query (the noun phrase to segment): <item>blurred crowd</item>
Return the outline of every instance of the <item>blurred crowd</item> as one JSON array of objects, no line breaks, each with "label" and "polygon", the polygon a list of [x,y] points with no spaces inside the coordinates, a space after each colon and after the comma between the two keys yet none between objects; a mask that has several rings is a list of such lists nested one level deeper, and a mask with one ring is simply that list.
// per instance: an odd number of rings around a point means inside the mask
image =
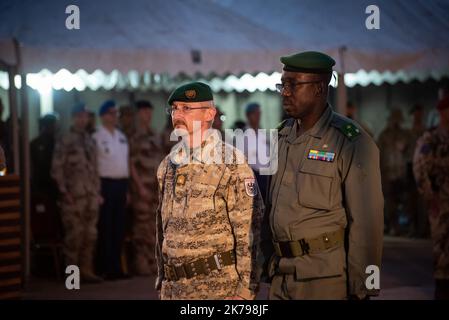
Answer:
[{"label": "blurred crowd", "polygon": [[[72,107],[71,114],[72,120],[69,132],[61,135],[56,114],[44,115],[39,121],[39,135],[30,143],[31,169],[31,207],[33,242],[36,248],[47,243],[61,243],[66,265],[76,265],[80,267],[82,279],[88,282],[97,282],[126,278],[134,275],[147,276],[156,273],[154,257],[155,233],[155,214],[159,199],[156,172],[159,164],[177,141],[170,141],[172,126],[170,116],[164,130],[158,135],[152,127],[153,106],[150,101],[138,101],[132,106],[117,106],[113,100],[107,100],[100,106],[98,116],[83,103],[79,103]],[[400,109],[392,109],[385,128],[380,134],[377,141],[381,156],[381,166],[383,189],[385,200],[385,234],[415,237],[429,237],[432,218],[429,224],[429,199],[426,195],[426,188],[441,185],[441,177],[448,177],[445,167],[434,161],[449,162],[449,151],[436,151],[441,146],[447,146],[447,129],[438,129],[449,124],[448,116],[449,86],[445,83],[440,88],[437,109],[440,115],[440,127],[432,128],[426,127],[426,108],[417,104],[409,111],[413,119],[411,126],[405,128],[403,114]],[[263,143],[250,139],[260,139],[257,131],[260,127],[261,107],[258,103],[249,103],[245,108],[245,121],[237,120],[231,129],[254,129],[255,136],[247,138],[242,150],[247,157],[260,152],[268,154],[269,143],[265,135]],[[1,121],[0,126],[1,134],[0,171],[9,165],[2,148],[6,154],[12,153],[8,138],[8,123]],[[250,164],[255,173],[262,195],[266,195],[267,177],[260,174],[261,163]],[[357,122],[369,133],[368,125],[357,119],[357,107],[350,101],[347,106],[347,116]],[[213,126],[224,135],[223,123],[225,116],[218,106]],[[427,173],[434,168],[441,168],[432,176]],[[433,136],[444,137],[435,140]],[[1,113],[4,108],[0,101]]]},{"label": "blurred crowd", "polygon": [[[134,106],[117,106],[114,100],[107,100],[99,108],[98,117],[85,103],[78,103],[71,108],[71,125],[68,133],[63,134],[60,128],[58,115],[48,113],[39,119],[39,135],[30,142],[31,200],[33,251],[36,255],[33,260],[33,269],[39,274],[44,266],[37,254],[46,248],[62,248],[64,265],[78,265],[83,281],[95,283],[107,280],[125,279],[131,276],[146,276],[156,274],[156,265],[154,259],[155,231],[155,214],[158,202],[157,169],[164,156],[168,154],[177,141],[169,141],[173,129],[170,116],[164,130],[158,135],[151,127],[153,107],[150,101],[137,101]],[[253,128],[256,135],[244,147],[256,146],[257,131],[260,127],[261,107],[256,103],[250,103],[246,108],[247,124],[241,120],[235,127],[242,129]],[[212,126],[224,135],[223,123],[226,118],[217,106],[217,114]],[[257,163],[253,167],[263,191],[266,187],[266,177],[258,174],[259,169]],[[258,152],[250,148],[246,152]],[[62,268],[56,263],[56,269]]]}]

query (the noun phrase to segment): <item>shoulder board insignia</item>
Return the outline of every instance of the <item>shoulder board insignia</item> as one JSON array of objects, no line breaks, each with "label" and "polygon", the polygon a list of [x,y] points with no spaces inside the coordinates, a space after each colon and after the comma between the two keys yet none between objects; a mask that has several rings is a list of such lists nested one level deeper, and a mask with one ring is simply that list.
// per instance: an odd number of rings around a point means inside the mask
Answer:
[{"label": "shoulder board insignia", "polygon": [[354,124],[348,123],[346,125],[345,123],[341,129],[344,134],[351,140],[360,135],[361,134],[360,129],[357,128]]}]

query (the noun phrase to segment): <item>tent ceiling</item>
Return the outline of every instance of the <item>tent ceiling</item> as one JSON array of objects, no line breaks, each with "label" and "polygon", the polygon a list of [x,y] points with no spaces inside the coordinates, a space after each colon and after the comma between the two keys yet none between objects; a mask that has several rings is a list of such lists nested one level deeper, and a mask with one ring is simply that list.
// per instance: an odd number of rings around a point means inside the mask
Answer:
[{"label": "tent ceiling", "polygon": [[[54,0],[32,1],[3,0],[0,5],[0,59],[10,63],[15,63],[11,38],[17,39],[21,46],[24,72],[37,72],[46,69],[56,72],[63,68],[73,72],[82,69],[89,73],[99,69],[107,73],[117,70],[122,73],[134,70],[142,74],[147,71],[174,75],[185,73],[189,75],[199,74],[236,74],[280,71],[281,67],[278,59],[280,55],[301,50],[323,50],[337,59],[337,71],[342,69],[342,59],[338,49],[346,47],[343,57],[345,72],[355,72],[362,70],[421,72],[431,72],[449,69],[449,0],[390,1],[380,0],[376,2],[380,9],[381,30],[366,30],[365,25],[365,9],[371,2],[364,0],[359,1],[291,0],[245,0],[136,0],[124,2],[117,0],[79,0],[70,2]],[[81,30],[66,30],[65,25],[65,7],[73,3],[80,7]],[[193,58],[199,55],[200,61],[195,62]]]}]

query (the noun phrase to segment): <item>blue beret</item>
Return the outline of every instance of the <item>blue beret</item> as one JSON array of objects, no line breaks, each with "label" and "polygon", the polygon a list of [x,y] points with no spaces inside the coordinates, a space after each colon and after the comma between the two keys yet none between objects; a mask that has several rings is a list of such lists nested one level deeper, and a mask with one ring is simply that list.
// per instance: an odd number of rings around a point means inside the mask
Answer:
[{"label": "blue beret", "polygon": [[72,108],[71,112],[72,116],[83,112],[87,112],[87,111],[86,107],[84,103],[80,102],[80,103],[75,104]]},{"label": "blue beret", "polygon": [[245,110],[246,114],[250,113],[259,109],[260,109],[260,105],[258,103],[252,102],[254,103],[250,103],[247,105]]},{"label": "blue beret", "polygon": [[114,100],[106,100],[101,106],[99,111],[99,115],[101,116],[108,112],[109,110],[110,109],[116,106],[116,104]]}]

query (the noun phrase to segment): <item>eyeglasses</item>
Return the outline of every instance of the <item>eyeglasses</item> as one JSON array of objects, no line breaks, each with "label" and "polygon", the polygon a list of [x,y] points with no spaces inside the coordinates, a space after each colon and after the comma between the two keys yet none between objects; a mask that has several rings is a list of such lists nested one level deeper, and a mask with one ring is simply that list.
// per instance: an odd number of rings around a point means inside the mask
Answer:
[{"label": "eyeglasses", "polygon": [[291,90],[295,87],[303,84],[318,83],[323,81],[321,80],[316,80],[314,81],[295,82],[291,82],[279,83],[275,85],[276,89],[277,92],[282,93],[287,90],[290,94],[291,92]]},{"label": "eyeglasses", "polygon": [[189,113],[194,110],[203,109],[208,109],[211,107],[192,107],[185,105],[184,106],[180,106],[178,107],[174,106],[168,107],[165,108],[166,112],[168,115],[172,115],[177,111],[179,111],[185,114]]}]

